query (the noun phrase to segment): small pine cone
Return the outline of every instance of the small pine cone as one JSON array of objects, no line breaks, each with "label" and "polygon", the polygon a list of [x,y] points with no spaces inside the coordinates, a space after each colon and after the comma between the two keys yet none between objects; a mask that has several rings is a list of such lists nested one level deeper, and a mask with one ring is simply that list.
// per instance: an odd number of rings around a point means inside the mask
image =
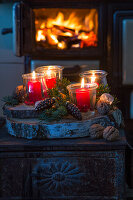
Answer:
[{"label": "small pine cone", "polygon": [[110,110],[110,104],[107,103],[100,100],[97,102],[96,108],[97,106],[97,110],[99,114],[103,115],[107,114]]},{"label": "small pine cone", "polygon": [[75,118],[79,120],[82,120],[82,116],[80,111],[76,105],[71,103],[67,101],[66,104],[66,108],[69,114],[70,114]]},{"label": "small pine cone", "polygon": [[25,102],[24,101],[26,97],[26,89],[22,86],[24,85],[19,85],[19,87],[18,85],[13,93],[13,97],[19,101],[19,103]]},{"label": "small pine cone", "polygon": [[52,98],[46,98],[46,99],[41,101],[35,105],[35,110],[38,111],[43,111],[43,110],[51,108],[55,102],[55,98],[54,97]]},{"label": "small pine cone", "polygon": [[99,124],[93,124],[89,129],[89,134],[91,138],[95,139],[102,138],[104,129],[104,127]]},{"label": "small pine cone", "polygon": [[112,126],[109,126],[105,128],[103,132],[103,138],[109,141],[115,141],[119,139],[120,138],[119,134],[119,130]]}]

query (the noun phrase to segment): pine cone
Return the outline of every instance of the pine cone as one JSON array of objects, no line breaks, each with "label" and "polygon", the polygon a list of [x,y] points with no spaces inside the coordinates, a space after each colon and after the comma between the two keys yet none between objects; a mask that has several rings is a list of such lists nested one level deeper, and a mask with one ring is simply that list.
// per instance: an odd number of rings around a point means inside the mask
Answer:
[{"label": "pine cone", "polygon": [[19,103],[25,102],[24,101],[26,97],[26,89],[22,86],[24,85],[19,85],[19,87],[18,85],[13,93],[13,98],[17,99]]},{"label": "pine cone", "polygon": [[69,114],[70,114],[75,118],[79,120],[82,120],[82,116],[80,111],[76,105],[71,103],[68,101],[66,103],[66,108]]},{"label": "pine cone", "polygon": [[89,134],[91,138],[95,139],[102,138],[103,134],[104,127],[99,124],[93,124],[89,129]]},{"label": "pine cone", "polygon": [[52,98],[46,98],[45,100],[41,101],[36,105],[35,106],[35,110],[38,111],[43,111],[43,110],[51,108],[55,102],[55,98],[54,97]]},{"label": "pine cone", "polygon": [[109,141],[113,141],[118,140],[120,136],[119,135],[119,130],[112,126],[109,126],[105,128],[103,132],[103,138]]},{"label": "pine cone", "polygon": [[99,100],[97,103],[96,108],[97,106],[97,110],[99,114],[103,115],[107,114],[110,110],[110,104],[107,103],[103,101]]}]

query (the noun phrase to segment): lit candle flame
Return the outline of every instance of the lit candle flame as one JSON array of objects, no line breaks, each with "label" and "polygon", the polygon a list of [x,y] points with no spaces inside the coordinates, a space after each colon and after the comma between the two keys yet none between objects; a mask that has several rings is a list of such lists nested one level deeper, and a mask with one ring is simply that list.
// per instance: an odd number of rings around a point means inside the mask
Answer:
[{"label": "lit candle flame", "polygon": [[51,75],[51,73],[50,66],[47,71],[47,75],[49,79]]},{"label": "lit candle flame", "polygon": [[81,83],[81,88],[84,88],[84,78],[82,78]]},{"label": "lit candle flame", "polygon": [[91,83],[95,83],[96,75],[95,77],[95,72],[93,72],[91,78]]},{"label": "lit candle flame", "polygon": [[36,77],[35,71],[33,71],[32,76],[33,79],[37,78]]}]

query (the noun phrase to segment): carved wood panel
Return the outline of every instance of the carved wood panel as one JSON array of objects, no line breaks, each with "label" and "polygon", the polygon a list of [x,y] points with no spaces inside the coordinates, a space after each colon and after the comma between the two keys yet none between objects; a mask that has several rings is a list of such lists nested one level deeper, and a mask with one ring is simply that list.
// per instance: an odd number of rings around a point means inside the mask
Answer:
[{"label": "carved wood panel", "polygon": [[69,197],[69,199],[109,199],[114,198],[119,200],[123,198],[124,188],[124,151],[110,152],[84,152],[47,152],[32,154],[27,153],[24,158],[20,157],[16,158],[11,157],[4,159],[0,159],[0,197],[14,197],[32,199],[65,199],[65,197]]}]

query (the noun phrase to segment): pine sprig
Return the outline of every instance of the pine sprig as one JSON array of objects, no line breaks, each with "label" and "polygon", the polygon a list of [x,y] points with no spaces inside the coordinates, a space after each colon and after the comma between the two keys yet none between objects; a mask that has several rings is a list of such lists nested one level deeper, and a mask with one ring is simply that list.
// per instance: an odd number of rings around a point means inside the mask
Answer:
[{"label": "pine sprig", "polygon": [[[97,102],[102,94],[105,93],[110,93],[111,90],[109,86],[108,87],[108,83],[107,85],[101,84],[100,84],[98,88],[97,89],[96,95],[97,93],[96,102]],[[116,108],[116,105],[120,102],[116,96],[112,95],[114,98],[114,100],[112,104],[111,105],[112,110],[115,106]]]},{"label": "pine sprig", "polygon": [[7,96],[3,97],[2,101],[5,102],[5,105],[9,105],[14,106],[19,104],[19,103],[18,99],[17,99],[12,96]]},{"label": "pine sprig", "polygon": [[40,120],[43,120],[51,122],[52,121],[58,121],[62,119],[62,118],[68,114],[66,108],[67,107],[61,106],[56,109],[53,108],[49,109],[46,110],[41,113],[39,117]]},{"label": "pine sprig", "polygon": [[120,102],[119,99],[115,96],[114,95],[114,100],[111,105],[111,107],[112,109],[117,106],[117,104],[121,103]]},{"label": "pine sprig", "polygon": [[58,89],[59,90],[64,94],[66,94],[67,96],[68,92],[67,87],[71,82],[66,78],[62,78],[62,80],[58,79],[56,85]]},{"label": "pine sprig", "polygon": [[56,103],[60,106],[64,106],[67,100],[68,102],[70,98],[69,99],[69,94],[67,88],[67,87],[70,83],[70,81],[68,79],[64,78],[61,80],[57,80],[56,87],[48,90],[48,94],[51,98],[54,97],[56,98]]},{"label": "pine sprig", "polygon": [[98,100],[100,96],[104,93],[110,93],[111,89],[109,88],[108,84],[106,85],[102,84],[101,83],[97,89],[97,98]]},{"label": "pine sprig", "polygon": [[56,87],[51,89],[48,89],[48,94],[50,98],[54,97],[55,99],[55,103],[52,107],[52,108],[44,110],[40,115],[39,118],[41,120],[50,121],[48,122],[54,121],[58,121],[62,119],[62,118],[68,114],[66,107],[66,103],[70,98],[69,99],[69,94],[67,88],[67,87],[70,83],[70,81],[66,78],[61,79],[63,80],[57,80],[56,85]]}]

